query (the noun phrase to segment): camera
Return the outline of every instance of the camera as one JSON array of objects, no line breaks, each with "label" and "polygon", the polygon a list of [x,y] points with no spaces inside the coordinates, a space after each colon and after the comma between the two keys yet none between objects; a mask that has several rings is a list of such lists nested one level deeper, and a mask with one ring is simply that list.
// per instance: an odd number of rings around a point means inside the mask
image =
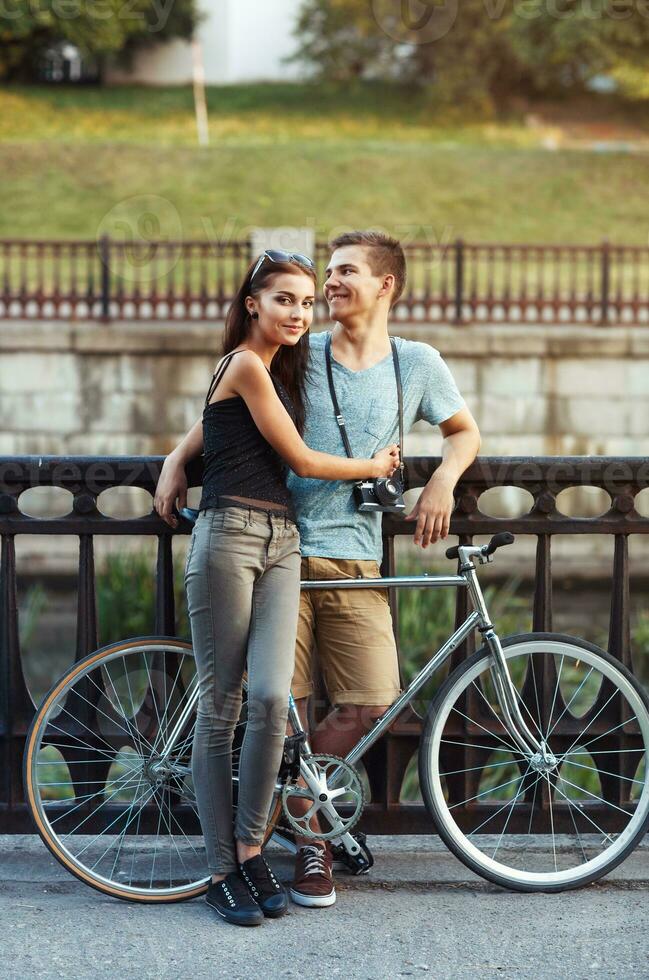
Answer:
[{"label": "camera", "polygon": [[403,486],[400,480],[394,477],[382,477],[372,480],[365,480],[355,485],[354,490],[355,501],[360,512],[400,512],[405,510],[405,503],[403,499]]}]

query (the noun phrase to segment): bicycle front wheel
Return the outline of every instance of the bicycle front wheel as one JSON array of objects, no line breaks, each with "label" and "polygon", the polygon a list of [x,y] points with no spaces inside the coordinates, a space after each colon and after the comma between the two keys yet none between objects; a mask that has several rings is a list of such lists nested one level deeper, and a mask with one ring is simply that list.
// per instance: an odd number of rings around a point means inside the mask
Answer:
[{"label": "bicycle front wheel", "polygon": [[[141,636],[98,649],[70,669],[52,688],[41,704],[28,733],[23,770],[25,793],[36,828],[47,847],[66,869],[92,887],[119,899],[143,902],[174,902],[192,898],[206,891],[210,879],[191,773],[191,757],[196,716],[198,678],[191,644],[175,638]],[[233,744],[233,799],[236,807],[240,750],[246,723],[246,686],[244,680],[244,701]],[[276,793],[268,830],[270,836],[282,805]],[[173,733],[176,741],[170,753],[164,750]]]},{"label": "bicycle front wheel", "polygon": [[486,646],[463,664],[446,680],[429,709],[420,745],[419,772],[423,797],[444,842],[464,864],[488,880],[512,890],[556,892],[585,885],[607,874],[633,850],[649,827],[649,783],[647,779],[647,748],[649,744],[649,699],[631,673],[611,655],[586,641],[560,634],[538,633],[510,637],[501,642],[525,721],[538,740],[546,743],[553,758],[548,761],[519,749],[503,719],[492,677],[492,656]]}]

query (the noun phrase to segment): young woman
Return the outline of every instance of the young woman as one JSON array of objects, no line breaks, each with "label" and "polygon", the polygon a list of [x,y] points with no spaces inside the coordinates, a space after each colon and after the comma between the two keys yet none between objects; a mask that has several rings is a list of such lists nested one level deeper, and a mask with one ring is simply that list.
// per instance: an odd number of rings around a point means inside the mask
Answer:
[{"label": "young woman", "polygon": [[[272,250],[263,254],[249,269],[226,318],[224,353],[208,391],[201,425],[205,462],[202,497],[185,568],[185,581],[199,684],[199,700],[192,758],[193,779],[211,875],[207,901],[225,920],[242,925],[259,924],[264,916],[277,917],[287,911],[288,897],[260,853],[283,749],[297,625],[300,582],[299,535],[285,478],[287,464],[299,476],[332,480],[347,480],[392,475],[398,464],[398,446],[392,445],[370,459],[349,459],[312,451],[302,440],[308,329],[312,321],[316,277],[311,259]],[[241,709],[243,673],[248,670],[248,721],[240,755],[238,801],[234,828],[232,820],[232,739]]]}]

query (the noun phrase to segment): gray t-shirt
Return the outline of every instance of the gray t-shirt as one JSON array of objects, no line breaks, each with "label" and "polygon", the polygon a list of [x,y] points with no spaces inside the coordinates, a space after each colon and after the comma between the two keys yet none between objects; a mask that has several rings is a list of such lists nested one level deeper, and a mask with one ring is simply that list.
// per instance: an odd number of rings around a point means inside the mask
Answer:
[{"label": "gray t-shirt", "polygon": [[[327,481],[298,477],[289,470],[288,486],[293,496],[301,538],[301,555],[335,558],[382,560],[381,513],[359,513],[353,495],[354,481]],[[368,459],[379,449],[398,440],[398,403],[392,353],[366,370],[353,371],[332,358],[333,380],[354,456]],[[416,421],[423,419],[435,425],[447,420],[465,405],[448,367],[437,350],[427,344],[396,337],[402,379],[404,406],[404,430],[406,434]],[[330,396],[326,370],[325,343],[328,331],[310,335],[309,379],[307,383],[305,442],[314,450],[344,456],[345,452]]]}]

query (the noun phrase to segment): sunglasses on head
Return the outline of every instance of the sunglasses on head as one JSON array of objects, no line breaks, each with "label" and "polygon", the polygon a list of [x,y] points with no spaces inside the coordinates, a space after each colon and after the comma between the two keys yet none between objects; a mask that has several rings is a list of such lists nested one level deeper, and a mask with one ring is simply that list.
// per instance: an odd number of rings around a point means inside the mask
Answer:
[{"label": "sunglasses on head", "polygon": [[252,273],[250,281],[252,283],[266,259],[276,263],[294,262],[311,270],[315,270],[315,265],[312,259],[305,255],[300,253],[290,253],[283,250],[270,249],[263,252],[259,258]]}]

